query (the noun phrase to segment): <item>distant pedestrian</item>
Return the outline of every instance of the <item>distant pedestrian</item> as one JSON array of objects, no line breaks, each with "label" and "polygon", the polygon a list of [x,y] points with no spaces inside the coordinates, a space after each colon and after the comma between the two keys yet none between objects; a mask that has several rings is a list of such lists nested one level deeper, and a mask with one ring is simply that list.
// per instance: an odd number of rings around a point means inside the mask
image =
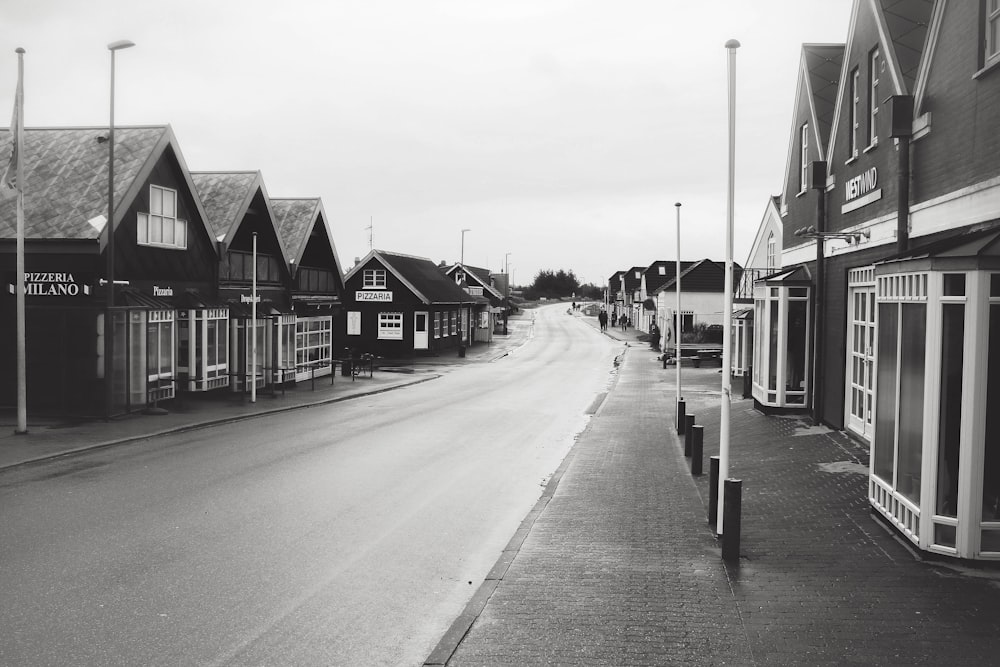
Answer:
[{"label": "distant pedestrian", "polygon": [[601,331],[607,331],[608,317],[606,311],[601,310],[598,316]]},{"label": "distant pedestrian", "polygon": [[630,319],[623,315],[620,319],[621,326],[623,332],[627,331],[628,324]]},{"label": "distant pedestrian", "polygon": [[613,313],[611,317],[611,326],[614,327],[618,326],[617,321],[618,317],[617,313]]}]

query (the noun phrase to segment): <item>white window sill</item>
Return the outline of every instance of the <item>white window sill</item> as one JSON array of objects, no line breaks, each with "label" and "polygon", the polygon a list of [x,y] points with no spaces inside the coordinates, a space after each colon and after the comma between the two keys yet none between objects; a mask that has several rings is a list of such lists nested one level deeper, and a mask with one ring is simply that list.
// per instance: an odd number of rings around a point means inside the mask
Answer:
[{"label": "white window sill", "polygon": [[865,148],[863,149],[863,153],[867,154],[868,153],[872,151],[878,147],[878,143],[877,138],[876,140]]},{"label": "white window sill", "polygon": [[1000,55],[993,56],[991,60],[988,60],[984,67],[976,72],[972,76],[973,79],[978,79],[984,76],[994,70],[1000,68]]}]

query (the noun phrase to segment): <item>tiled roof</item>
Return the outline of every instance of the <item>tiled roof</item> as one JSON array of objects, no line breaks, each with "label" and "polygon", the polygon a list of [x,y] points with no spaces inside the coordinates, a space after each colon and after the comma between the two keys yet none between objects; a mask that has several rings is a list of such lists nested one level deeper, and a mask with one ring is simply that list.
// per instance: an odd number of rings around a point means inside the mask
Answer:
[{"label": "tiled roof", "polygon": [[227,237],[239,222],[238,218],[245,209],[252,197],[260,176],[259,172],[252,171],[244,172],[192,172],[191,177],[208,216],[208,223],[217,239]]},{"label": "tiled roof", "polygon": [[[676,273],[676,261],[672,260],[662,260],[653,263],[647,268],[645,273],[647,294],[651,294],[660,287],[668,282],[673,280]],[[681,260],[681,274],[697,262]],[[665,270],[663,276],[659,272],[659,266],[663,266]]]},{"label": "tiled roof", "polygon": [[[108,160],[108,128],[26,128],[24,136],[24,202],[26,238],[63,239],[99,239],[102,232],[87,221],[100,215],[107,216]],[[115,202],[120,206],[129,190],[159,152],[174,136],[166,125],[146,127],[115,127]],[[16,198],[0,200],[0,237],[13,237],[16,233]],[[12,152],[12,132],[0,129],[0,165],[6,167]]]},{"label": "tiled roof", "polygon": [[803,48],[803,56],[816,113],[816,120],[822,146],[826,146],[828,142],[838,96],[839,84],[845,49],[844,45],[805,44]]},{"label": "tiled roof", "polygon": [[288,257],[298,262],[301,256],[317,218],[320,198],[303,198],[301,199],[271,199],[271,205],[279,232],[280,237]]},{"label": "tiled roof", "polygon": [[880,0],[886,24],[900,70],[906,86],[905,93],[912,93],[926,39],[929,24],[934,4],[933,0]]},{"label": "tiled roof", "polygon": [[372,257],[376,258],[412,289],[417,297],[430,304],[489,303],[485,297],[473,296],[468,294],[443,273],[437,265],[429,259],[379,250],[373,250],[347,273],[345,281],[358,272]]},{"label": "tiled roof", "polygon": [[[725,284],[725,262],[716,262],[708,259],[704,259],[694,263],[685,270],[682,266],[681,279],[681,292],[723,293]],[[742,267],[734,261],[733,266],[733,288],[738,284],[743,271]],[[656,290],[657,292],[669,290],[673,291],[676,283],[676,278],[673,278]]]},{"label": "tiled roof", "polygon": [[640,282],[640,278],[635,277],[637,272],[641,274],[645,267],[635,266],[630,269],[626,272],[624,272],[624,281],[625,289],[630,290],[638,289]]}]

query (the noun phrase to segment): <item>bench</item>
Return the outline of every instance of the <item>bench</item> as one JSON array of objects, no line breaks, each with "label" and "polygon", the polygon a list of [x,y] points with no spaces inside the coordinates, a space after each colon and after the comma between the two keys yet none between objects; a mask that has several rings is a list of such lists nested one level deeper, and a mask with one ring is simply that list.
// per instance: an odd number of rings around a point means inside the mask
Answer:
[{"label": "bench", "polygon": [[721,367],[722,357],[722,350],[716,349],[708,349],[704,350],[698,350],[695,356],[689,357],[695,368],[700,368],[702,361],[718,361]]}]

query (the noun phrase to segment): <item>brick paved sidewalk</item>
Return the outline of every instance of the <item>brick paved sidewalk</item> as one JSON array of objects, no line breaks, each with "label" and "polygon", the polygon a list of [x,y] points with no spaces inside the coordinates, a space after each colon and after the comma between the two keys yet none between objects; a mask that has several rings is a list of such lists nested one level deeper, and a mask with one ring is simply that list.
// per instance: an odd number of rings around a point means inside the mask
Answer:
[{"label": "brick paved sidewalk", "polygon": [[[673,402],[659,388],[660,377],[648,349],[627,348],[619,380],[585,433],[580,436],[554,494],[537,519],[486,606],[447,665],[582,665],[745,664],[749,659],[745,638],[717,544],[708,526],[700,499],[675,438],[664,431]],[[440,650],[427,664],[447,658]]]},{"label": "brick paved sidewalk", "polygon": [[732,400],[730,476],[743,479],[742,540],[739,563],[724,566],[718,543],[707,525],[708,457],[718,452],[721,375],[717,369],[684,369],[684,394],[688,410],[705,429],[705,477],[690,477],[681,442],[674,434],[674,371],[663,371],[653,352],[633,345],[626,350],[618,381],[565,462],[556,486],[529,517],[470,607],[425,663],[458,665],[916,665],[995,665],[1000,651],[1000,574],[995,567],[923,558],[872,515],[866,502],[867,450],[841,433],[811,426],[806,418],[765,416],[754,410],[750,400]]}]

